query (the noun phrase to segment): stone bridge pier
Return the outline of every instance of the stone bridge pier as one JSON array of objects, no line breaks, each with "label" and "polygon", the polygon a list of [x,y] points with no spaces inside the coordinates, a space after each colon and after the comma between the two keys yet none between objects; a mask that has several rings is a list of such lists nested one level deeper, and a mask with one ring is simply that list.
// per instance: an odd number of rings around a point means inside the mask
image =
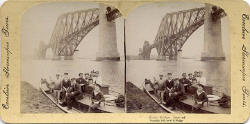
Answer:
[{"label": "stone bridge pier", "polygon": [[108,21],[107,18],[107,14],[106,16],[107,10],[107,6],[103,4],[100,4],[99,10],[100,8],[99,19],[99,46],[97,54],[96,60],[100,61],[103,60],[115,60],[119,61],[120,59],[120,57],[117,48],[116,28],[116,25],[115,21]]},{"label": "stone bridge pier", "polygon": [[208,60],[225,60],[225,56],[222,45],[222,41],[221,24],[221,19],[213,20],[212,17],[211,13],[212,11],[212,5],[208,4],[206,4],[205,7],[206,11],[205,15],[204,28],[204,47],[203,51],[201,55],[201,60],[205,61]]}]

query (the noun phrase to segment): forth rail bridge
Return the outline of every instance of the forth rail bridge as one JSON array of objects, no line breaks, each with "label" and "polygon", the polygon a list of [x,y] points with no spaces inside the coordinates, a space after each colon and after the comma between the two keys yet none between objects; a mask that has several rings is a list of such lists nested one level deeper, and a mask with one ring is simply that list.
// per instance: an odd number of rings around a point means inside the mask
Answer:
[{"label": "forth rail bridge", "polygon": [[[158,32],[152,45],[148,43],[150,42],[145,41],[142,49],[140,49],[139,56],[144,60],[150,59],[150,54],[152,49],[156,48],[158,55],[158,60],[165,60],[167,55],[171,59],[176,59],[183,46],[189,37],[200,27],[204,24],[204,46],[201,58],[201,60],[225,60],[225,57],[222,45],[221,24],[221,18],[227,15],[226,14],[223,9],[209,4],[205,4],[205,7],[199,8],[194,8],[189,10],[185,10],[171,13],[167,13],[163,18],[159,27]],[[56,59],[63,57],[66,59],[71,59],[77,49],[78,46],[86,35],[94,28],[99,24],[99,45],[96,60],[120,60],[120,57],[117,48],[116,30],[115,19],[120,17],[121,15],[118,9],[113,8],[100,4],[99,8],[77,11],[63,14],[58,18],[52,35],[49,44],[45,44],[41,42],[39,47],[38,54],[39,58],[45,58],[47,49],[51,48],[53,52],[53,58]]]}]

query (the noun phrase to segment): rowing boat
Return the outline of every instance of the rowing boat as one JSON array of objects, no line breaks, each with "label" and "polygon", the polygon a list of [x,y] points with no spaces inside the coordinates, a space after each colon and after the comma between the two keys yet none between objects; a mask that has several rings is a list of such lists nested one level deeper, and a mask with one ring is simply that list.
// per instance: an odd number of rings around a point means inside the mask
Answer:
[{"label": "rowing boat", "polygon": [[193,95],[188,94],[184,95],[187,97],[185,99],[181,100],[177,103],[176,104],[177,108],[176,110],[172,110],[163,103],[165,102],[161,102],[158,96],[154,94],[153,89],[149,83],[147,83],[143,82],[143,89],[146,94],[154,100],[152,101],[154,101],[165,110],[170,113],[206,113],[223,114],[229,114],[231,113],[231,109],[229,108],[224,108],[216,104],[219,97],[214,95],[208,95],[208,102],[204,104],[205,105],[201,108],[195,111],[192,110],[195,108],[194,104],[194,100],[192,96]]},{"label": "rowing boat", "polygon": [[183,113],[185,112],[181,110],[177,108],[178,109],[172,110],[171,109],[171,108],[167,106],[166,106],[164,102],[161,102],[160,98],[156,95],[154,93],[152,88],[149,83],[144,82],[143,85],[143,89],[146,94],[150,97],[161,107],[166,111],[169,113]]},{"label": "rowing boat", "polygon": [[49,89],[46,84],[45,84],[41,82],[40,87],[41,90],[43,94],[49,98],[56,106],[64,112],[67,113],[80,113],[80,111],[74,108],[70,110],[68,110],[66,106],[63,106],[59,104],[56,100],[55,95],[52,93],[50,93]]},{"label": "rowing boat", "polygon": [[[46,84],[41,82],[40,84],[40,88],[43,94],[49,98],[56,106],[66,113],[83,113],[87,111],[92,105],[91,96],[84,94],[82,99],[75,100],[73,104],[73,108],[69,110],[68,111],[67,106],[63,106],[59,104],[56,100],[55,95],[55,93],[51,93],[49,90],[49,89]],[[99,107],[94,110],[94,112],[107,113],[124,113],[124,108],[116,106],[115,99],[119,98],[118,97],[118,95],[114,93],[115,94],[106,94],[104,95],[105,101],[101,103]]]}]

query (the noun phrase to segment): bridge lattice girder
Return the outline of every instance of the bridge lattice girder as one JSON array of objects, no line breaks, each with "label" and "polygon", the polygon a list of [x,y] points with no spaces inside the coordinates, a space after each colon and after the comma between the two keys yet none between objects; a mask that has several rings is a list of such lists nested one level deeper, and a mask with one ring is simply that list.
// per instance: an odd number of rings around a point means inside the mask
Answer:
[{"label": "bridge lattice girder", "polygon": [[[193,9],[181,11],[171,13],[167,13],[163,18],[159,27],[153,46],[157,49],[158,55],[167,56],[177,55],[178,51],[182,48],[184,44],[194,31],[204,24],[205,10],[206,12],[205,8],[197,8]],[[219,13],[219,19],[225,15],[224,11],[223,13]]]},{"label": "bridge lattice girder", "polygon": [[91,9],[85,10],[72,12],[61,15],[57,20],[54,30],[52,34],[49,46],[51,47],[54,53],[54,55],[61,56],[71,56],[75,53],[74,52],[82,40],[93,28],[99,24],[99,9],[97,8],[93,8],[95,9]]}]

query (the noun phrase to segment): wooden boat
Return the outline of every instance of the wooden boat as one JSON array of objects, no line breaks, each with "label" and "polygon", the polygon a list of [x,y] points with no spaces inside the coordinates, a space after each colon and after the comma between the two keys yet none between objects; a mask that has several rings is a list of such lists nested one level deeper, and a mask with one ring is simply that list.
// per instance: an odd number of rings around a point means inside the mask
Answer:
[{"label": "wooden boat", "polygon": [[[73,106],[73,108],[69,110],[68,110],[66,105],[65,107],[57,103],[55,98],[55,94],[49,92],[49,88],[48,88],[46,83],[42,83],[42,81],[41,80],[40,87],[40,88],[43,94],[49,98],[56,106],[66,113],[82,113],[89,109],[92,104],[91,97],[90,95],[83,94],[83,98],[79,100],[74,100],[76,101],[72,104]],[[115,103],[115,99],[117,99],[118,95],[114,93],[116,95],[106,94],[104,95],[105,101],[101,103],[99,107],[94,110],[94,112],[101,113],[124,113],[125,109],[120,107],[117,107]]]},{"label": "wooden boat", "polygon": [[55,98],[52,93],[49,92],[49,89],[46,84],[41,82],[40,87],[41,90],[43,94],[49,98],[54,104],[64,112],[67,113],[80,113],[80,111],[74,108],[70,110],[68,110],[66,106],[64,107],[62,106],[58,103],[57,102]]},{"label": "wooden boat", "polygon": [[160,101],[159,97],[157,97],[154,93],[152,88],[151,85],[144,82],[143,85],[143,89],[146,94],[150,97],[160,106],[169,113],[185,113],[185,112],[177,108],[176,110],[171,110],[171,108],[166,106],[165,103]]},{"label": "wooden boat", "polygon": [[192,110],[196,107],[194,107],[194,100],[192,96],[193,95],[186,95],[187,98],[179,101],[179,103],[176,103],[178,108],[179,109],[173,110],[172,110],[163,103],[160,102],[159,98],[155,95],[151,86],[151,85],[144,82],[143,85],[143,89],[146,93],[149,96],[158,104],[164,109],[168,112],[171,113],[207,113],[224,114],[230,114],[231,110],[230,108],[225,108],[221,107],[218,105],[216,100],[218,100],[217,96],[213,95],[208,95],[208,102],[203,104],[205,105],[201,108],[195,111]]}]

